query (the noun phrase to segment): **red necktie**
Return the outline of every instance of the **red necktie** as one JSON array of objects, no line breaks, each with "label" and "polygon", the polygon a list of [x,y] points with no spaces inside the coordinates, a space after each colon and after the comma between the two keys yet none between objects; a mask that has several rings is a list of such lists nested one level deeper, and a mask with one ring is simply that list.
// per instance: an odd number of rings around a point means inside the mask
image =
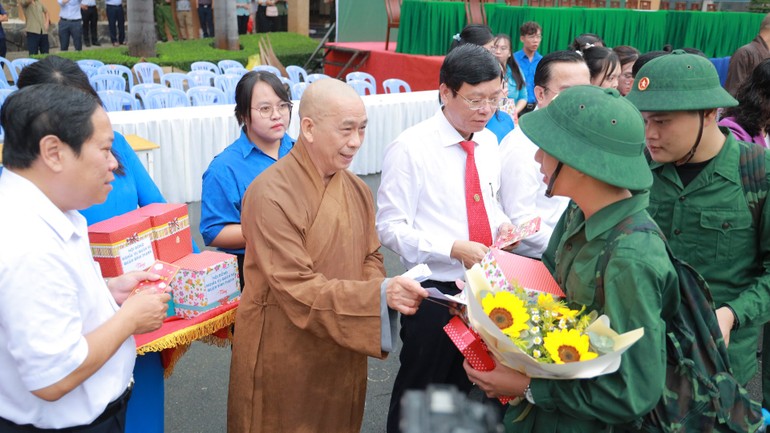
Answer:
[{"label": "red necktie", "polygon": [[471,141],[462,141],[460,144],[467,154],[466,162],[465,181],[466,205],[469,233],[469,239],[487,246],[492,245],[492,239],[488,216],[485,207],[474,156],[475,146],[475,142]]}]

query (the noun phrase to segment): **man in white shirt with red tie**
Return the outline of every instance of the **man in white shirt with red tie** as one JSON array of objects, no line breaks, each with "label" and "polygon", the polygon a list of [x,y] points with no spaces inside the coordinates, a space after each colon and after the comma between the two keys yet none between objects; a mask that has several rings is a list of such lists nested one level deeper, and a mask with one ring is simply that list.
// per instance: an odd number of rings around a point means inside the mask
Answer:
[{"label": "man in white shirt with red tie", "polygon": [[[404,131],[385,151],[381,181],[378,193],[378,209],[376,225],[382,244],[400,255],[402,263],[408,268],[421,263],[427,264],[432,271],[431,280],[424,282],[423,287],[436,287],[445,293],[454,294],[458,292],[455,280],[464,278],[464,271],[482,259],[501,225],[510,224],[497,199],[501,171],[496,136],[484,127],[504,99],[499,65],[494,56],[482,47],[469,44],[454,49],[446,56],[441,68],[439,93],[442,107],[436,115]],[[451,317],[448,308],[425,302],[414,316],[402,316],[400,336],[403,344],[400,355],[401,364],[391,397],[387,429],[388,433],[399,432],[401,398],[408,389],[423,389],[430,383],[449,383],[466,392],[472,387],[462,367],[463,357],[442,330]]]}]

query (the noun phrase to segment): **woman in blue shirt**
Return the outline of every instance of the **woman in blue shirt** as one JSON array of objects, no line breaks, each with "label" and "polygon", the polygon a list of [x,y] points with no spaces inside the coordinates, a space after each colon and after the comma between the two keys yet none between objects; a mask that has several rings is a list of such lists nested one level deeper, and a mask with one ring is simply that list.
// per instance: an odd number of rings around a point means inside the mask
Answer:
[{"label": "woman in blue shirt", "polygon": [[245,241],[241,228],[241,204],[244,193],[253,180],[267,168],[290,151],[294,140],[287,134],[292,106],[288,93],[279,79],[272,73],[261,71],[253,71],[244,75],[235,88],[236,97],[235,116],[242,129],[240,137],[214,158],[203,175],[200,231],[206,245],[237,256],[241,281],[243,288],[243,259],[245,251]]}]

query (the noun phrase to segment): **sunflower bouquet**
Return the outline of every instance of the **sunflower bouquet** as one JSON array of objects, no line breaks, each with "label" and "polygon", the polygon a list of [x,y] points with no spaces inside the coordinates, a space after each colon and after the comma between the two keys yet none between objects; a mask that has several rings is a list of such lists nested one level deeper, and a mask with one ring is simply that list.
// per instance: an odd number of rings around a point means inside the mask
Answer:
[{"label": "sunflower bouquet", "polygon": [[[594,312],[572,309],[559,297],[549,293],[524,289],[514,276],[505,274],[497,262],[506,259],[508,253],[493,249],[480,265],[476,265],[466,272],[466,294],[468,318],[471,326],[480,336],[496,360],[531,377],[558,379],[589,378],[616,371],[620,364],[621,354],[643,335],[643,327],[621,335],[609,328],[609,319]],[[522,275],[522,280],[527,280],[527,276]]]}]

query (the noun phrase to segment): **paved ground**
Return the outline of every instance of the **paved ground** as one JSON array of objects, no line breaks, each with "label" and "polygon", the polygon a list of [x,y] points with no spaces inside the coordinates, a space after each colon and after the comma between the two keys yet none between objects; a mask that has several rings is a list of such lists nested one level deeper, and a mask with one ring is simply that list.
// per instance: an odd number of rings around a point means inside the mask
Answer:
[{"label": "paved ground", "polygon": [[[166,381],[165,413],[166,433],[224,433],[226,429],[226,406],[230,356],[230,349],[226,349],[195,343],[187,354],[180,360],[172,377]],[[369,365],[367,398],[362,433],[381,433],[385,431],[385,423],[392,385],[398,366],[397,353],[393,353],[389,358],[383,361],[370,358]],[[389,250],[383,249],[386,267],[389,276],[400,274],[403,270],[397,256]],[[200,203],[190,203],[191,226],[197,230],[200,214]],[[754,398],[762,398],[758,376],[748,386]],[[379,184],[379,175],[362,177],[375,192]],[[194,229],[194,236],[199,246],[204,245],[198,232]]]}]

